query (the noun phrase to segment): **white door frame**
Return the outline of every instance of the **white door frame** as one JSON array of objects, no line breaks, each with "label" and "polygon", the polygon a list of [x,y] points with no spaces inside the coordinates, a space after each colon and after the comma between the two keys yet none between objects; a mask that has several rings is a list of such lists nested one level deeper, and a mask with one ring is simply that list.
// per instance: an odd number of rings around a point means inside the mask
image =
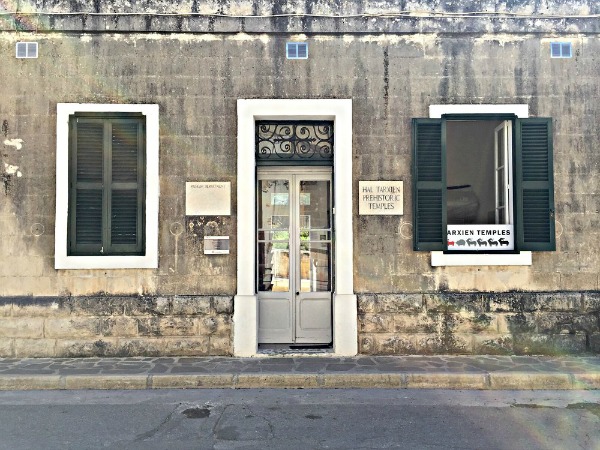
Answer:
[{"label": "white door frame", "polygon": [[335,282],[333,298],[333,356],[356,355],[358,350],[357,315],[357,300],[353,290],[352,159],[352,101],[348,99],[259,99],[253,100],[239,99],[237,103],[238,112],[237,205],[237,293],[234,300],[233,335],[233,352],[235,356],[256,356],[258,352],[258,303],[255,284],[256,270],[255,248],[256,230],[256,172],[255,149],[255,120],[332,120],[334,124],[334,164],[333,168],[334,192],[334,214],[335,238],[338,245],[334,246]]}]

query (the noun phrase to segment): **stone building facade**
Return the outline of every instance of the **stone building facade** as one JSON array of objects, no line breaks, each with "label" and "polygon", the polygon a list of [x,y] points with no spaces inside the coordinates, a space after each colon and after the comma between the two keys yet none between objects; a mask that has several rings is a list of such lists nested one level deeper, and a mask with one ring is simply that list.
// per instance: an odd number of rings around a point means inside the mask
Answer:
[{"label": "stone building facade", "polygon": [[[600,353],[600,215],[599,188],[600,6],[594,0],[494,0],[447,2],[425,0],[268,2],[259,0],[157,1],[152,2],[31,0],[0,4],[1,97],[0,238],[0,357],[191,355],[258,355],[319,349],[327,354],[571,354]],[[453,252],[444,236],[454,224],[449,200],[456,190],[469,190],[478,183],[497,186],[495,207],[475,193],[481,219],[463,217],[462,223],[508,224],[515,239],[513,250],[482,248]],[[298,124],[333,127],[332,159],[313,165],[296,160],[275,164],[260,162],[260,127]],[[527,219],[526,148],[532,137],[523,130],[531,123],[544,126],[545,143],[529,146],[545,154],[548,178],[540,189],[549,195],[540,215]],[[361,182],[402,181],[401,214],[360,214]],[[228,190],[229,212],[196,214],[187,202],[191,183],[212,183]],[[452,151],[484,152],[479,129],[491,128],[491,152],[505,147],[507,164],[486,172],[470,153],[453,160]],[[421,196],[422,182],[435,182],[440,196],[432,239],[423,218],[432,206]],[[421,179],[422,163],[439,159],[440,180]],[[209,253],[206,237],[228,237],[228,251]],[[126,223],[127,190],[131,191],[137,222]],[[98,246],[84,239],[97,228],[88,224],[99,210]],[[130,230],[133,241],[118,241],[115,222]],[[450,182],[452,175],[463,172],[484,181]],[[287,288],[286,310],[271,309]],[[276,213],[277,206],[295,208],[296,216]],[[286,284],[274,289],[277,265]],[[500,172],[509,174],[504,186],[493,180]],[[280,333],[264,323],[287,322]],[[326,309],[302,309],[320,301]],[[431,125],[434,137],[424,132],[420,124]],[[109,159],[122,150],[122,160]],[[297,263],[291,262],[295,242]]]}]

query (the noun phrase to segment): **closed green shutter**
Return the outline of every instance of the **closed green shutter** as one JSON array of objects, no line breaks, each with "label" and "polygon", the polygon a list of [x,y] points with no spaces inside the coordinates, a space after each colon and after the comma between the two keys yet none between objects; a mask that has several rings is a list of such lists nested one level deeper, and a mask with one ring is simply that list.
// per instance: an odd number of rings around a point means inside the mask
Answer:
[{"label": "closed green shutter", "polygon": [[120,253],[136,253],[142,250],[142,224],[144,200],[143,196],[143,148],[140,144],[143,140],[143,130],[139,120],[123,120],[118,122],[112,121],[111,142],[111,165],[112,179],[110,195],[110,246],[113,252]]},{"label": "closed green shutter", "polygon": [[446,210],[445,206],[446,186],[445,154],[444,150],[445,122],[441,119],[413,119],[412,125],[413,153],[413,242],[414,250],[423,251],[444,250],[446,245],[445,233],[446,225]]},{"label": "closed green shutter", "polygon": [[144,172],[145,126],[143,118],[109,117],[70,116],[70,184],[68,245],[69,255],[140,255],[144,253],[144,209],[145,187]]},{"label": "closed green shutter", "polygon": [[522,250],[551,251],[555,250],[554,186],[553,181],[553,156],[552,123],[551,118],[528,118],[516,120],[515,173],[515,198],[517,237],[517,249]]}]

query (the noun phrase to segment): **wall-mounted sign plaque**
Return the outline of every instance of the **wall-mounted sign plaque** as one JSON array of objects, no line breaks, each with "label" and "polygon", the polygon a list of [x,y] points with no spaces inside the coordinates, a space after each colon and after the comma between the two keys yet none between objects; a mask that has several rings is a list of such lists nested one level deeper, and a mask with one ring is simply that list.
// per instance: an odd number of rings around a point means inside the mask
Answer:
[{"label": "wall-mounted sign plaque", "polygon": [[229,236],[204,236],[204,254],[229,254]]},{"label": "wall-mounted sign plaque", "polygon": [[231,182],[186,182],[186,215],[208,216],[223,215],[231,215]]},{"label": "wall-mounted sign plaque", "polygon": [[449,251],[454,250],[466,251],[464,250],[485,251],[514,250],[514,240],[513,225],[447,225],[447,247]]},{"label": "wall-mounted sign plaque", "polygon": [[403,181],[359,181],[359,194],[358,198],[359,204],[359,215],[403,215]]}]

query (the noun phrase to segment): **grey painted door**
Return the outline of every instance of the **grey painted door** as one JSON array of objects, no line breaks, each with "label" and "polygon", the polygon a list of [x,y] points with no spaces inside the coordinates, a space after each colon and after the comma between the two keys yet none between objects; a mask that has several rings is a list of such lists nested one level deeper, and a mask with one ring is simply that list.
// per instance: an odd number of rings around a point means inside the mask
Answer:
[{"label": "grey painted door", "polygon": [[257,231],[257,281],[259,316],[259,343],[330,343],[332,339],[332,234],[331,169],[312,168],[308,169],[272,169],[264,168],[258,172]]}]

